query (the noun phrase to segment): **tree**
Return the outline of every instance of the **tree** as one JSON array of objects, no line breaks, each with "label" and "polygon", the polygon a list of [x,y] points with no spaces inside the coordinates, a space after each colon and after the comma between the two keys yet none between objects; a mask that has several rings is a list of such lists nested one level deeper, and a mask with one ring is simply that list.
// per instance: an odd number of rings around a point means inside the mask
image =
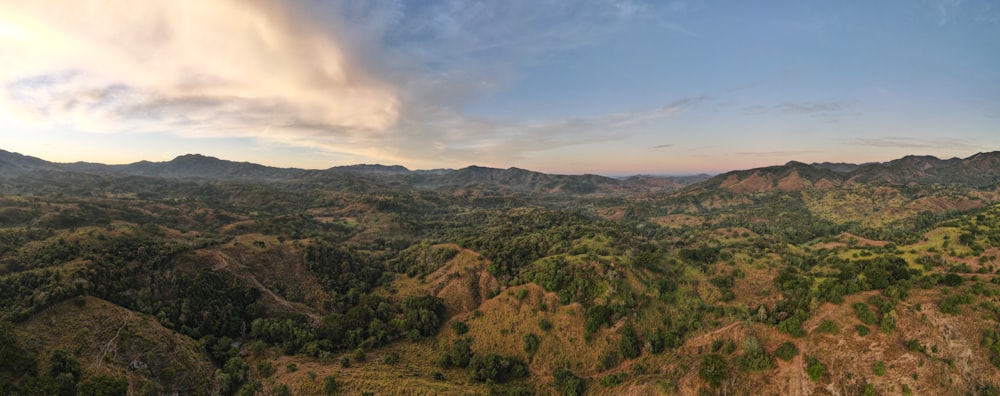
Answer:
[{"label": "tree", "polygon": [[620,330],[621,338],[619,341],[619,350],[623,357],[627,359],[632,359],[637,357],[641,354],[640,343],[637,337],[631,327],[624,327]]},{"label": "tree", "polygon": [[339,389],[339,384],[336,379],[334,375],[330,374],[323,378],[323,390],[324,394],[328,395],[332,395],[336,394]]},{"label": "tree", "polygon": [[101,396],[123,396],[127,395],[128,389],[128,382],[124,379],[113,378],[101,375],[91,378],[80,385],[80,395]]},{"label": "tree", "polygon": [[416,331],[422,336],[429,336],[437,333],[439,327],[445,315],[445,308],[443,303],[443,299],[429,295],[423,296],[412,296],[405,299],[402,304],[403,316],[409,328]]},{"label": "tree", "polygon": [[728,366],[723,356],[716,354],[708,354],[703,357],[699,365],[698,372],[698,376],[704,381],[714,388],[719,386],[728,374]]},{"label": "tree", "polygon": [[67,373],[73,376],[74,381],[78,381],[81,374],[81,368],[79,363],[72,355],[62,350],[58,349],[54,351],[50,360],[50,374],[52,377],[56,377],[63,373]]},{"label": "tree", "polygon": [[815,382],[819,380],[825,373],[825,366],[814,357],[809,357],[807,360],[807,373],[811,380]]},{"label": "tree", "polygon": [[783,360],[788,361],[792,360],[799,352],[797,347],[793,343],[789,342],[785,342],[778,347],[775,352],[775,355]]},{"label": "tree", "polygon": [[491,381],[495,383],[504,383],[516,379],[527,377],[528,373],[528,369],[524,362],[516,358],[497,355],[495,354],[489,354],[485,356],[474,356],[471,360],[468,367],[470,374],[472,380],[479,382]]},{"label": "tree", "polygon": [[540,342],[539,338],[533,333],[528,333],[523,337],[524,347],[524,351],[530,354],[532,354],[536,352],[539,346]]},{"label": "tree", "polygon": [[555,386],[557,391],[563,396],[576,396],[584,394],[586,384],[583,379],[577,376],[569,370],[564,368],[559,368],[554,372]]}]

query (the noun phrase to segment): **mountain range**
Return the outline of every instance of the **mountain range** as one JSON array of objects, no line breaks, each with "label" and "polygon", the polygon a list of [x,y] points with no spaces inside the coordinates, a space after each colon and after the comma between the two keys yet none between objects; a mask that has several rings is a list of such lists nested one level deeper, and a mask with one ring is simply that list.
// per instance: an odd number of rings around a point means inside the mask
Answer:
[{"label": "mountain range", "polygon": [[281,182],[297,184],[339,184],[348,179],[396,188],[405,187],[426,190],[446,191],[478,189],[572,195],[616,194],[676,190],[690,186],[695,190],[720,189],[741,193],[800,190],[814,188],[831,188],[843,185],[868,184],[903,186],[920,184],[959,185],[976,188],[991,188],[1000,183],[1000,151],[979,153],[966,158],[941,159],[931,156],[908,156],[887,162],[862,164],[789,162],[783,165],[732,171],[717,175],[667,176],[638,175],[625,178],[615,178],[597,175],[567,175],[549,174],[511,167],[507,169],[473,166],[457,169],[411,170],[399,165],[361,164],[318,170],[273,167],[247,162],[235,162],[198,154],[186,154],[164,162],[143,161],[122,165],[111,165],[81,162],[71,163],[57,163],[0,149],[0,179],[10,179],[47,171],[47,177],[53,177],[53,173],[115,176],[131,176],[199,181],[256,182]]}]

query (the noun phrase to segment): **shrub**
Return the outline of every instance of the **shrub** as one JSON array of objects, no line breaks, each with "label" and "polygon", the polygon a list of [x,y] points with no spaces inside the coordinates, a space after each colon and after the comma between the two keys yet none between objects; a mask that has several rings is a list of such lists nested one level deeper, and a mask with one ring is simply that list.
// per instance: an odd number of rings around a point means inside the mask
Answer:
[{"label": "shrub", "polygon": [[954,273],[949,273],[941,279],[941,283],[945,285],[953,287],[961,285],[964,281],[963,277]]},{"label": "shrub", "polygon": [[765,351],[756,338],[752,336],[748,336],[744,341],[743,346],[744,354],[737,359],[737,365],[744,371],[758,371],[770,369],[775,366],[774,358]]},{"label": "shrub", "polygon": [[538,349],[540,342],[539,338],[533,333],[529,333],[524,335],[523,339],[524,347],[524,351],[529,354],[535,353]]},{"label": "shrub", "polygon": [[707,354],[701,360],[698,370],[698,377],[713,387],[718,387],[728,375],[728,369],[726,361],[721,355],[715,354]]},{"label": "shrub", "polygon": [[453,331],[458,335],[462,335],[466,334],[469,330],[468,326],[465,322],[459,321],[453,321],[450,326]]},{"label": "shrub", "polygon": [[547,332],[548,330],[549,332],[552,328],[552,324],[549,320],[542,318],[544,319],[540,319],[538,324],[540,329]]},{"label": "shrub", "polygon": [[463,368],[468,367],[473,355],[471,348],[471,338],[463,338],[456,341],[449,350],[444,353],[438,360],[438,364],[444,367],[459,367]]},{"label": "shrub", "polygon": [[881,376],[885,375],[886,369],[884,362],[880,361],[876,361],[873,367],[873,371],[876,376]]},{"label": "shrub", "polygon": [[868,325],[873,325],[879,322],[876,316],[870,309],[868,305],[864,303],[859,302],[852,305],[855,311],[856,315],[861,322]]},{"label": "shrub", "polygon": [[334,375],[330,374],[323,378],[323,390],[324,394],[328,395],[332,395],[336,394],[339,388],[339,384],[336,379]]},{"label": "shrub", "polygon": [[799,338],[805,336],[805,332],[802,326],[802,320],[796,316],[793,316],[786,319],[779,324],[779,330],[788,334],[795,338]]},{"label": "shrub", "polygon": [[839,328],[836,323],[830,320],[824,320],[817,329],[822,333],[831,334],[839,334]]},{"label": "shrub", "polygon": [[622,356],[627,359],[632,359],[637,357],[641,354],[640,343],[633,330],[629,327],[624,327],[620,330],[621,338],[619,341],[619,350]]},{"label": "shrub", "polygon": [[785,342],[778,347],[775,352],[775,355],[779,358],[785,361],[789,361],[798,355],[799,351],[795,344],[790,342]]},{"label": "shrub", "polygon": [[920,344],[919,340],[915,339],[911,339],[906,342],[906,347],[909,351],[918,352],[925,352],[925,348]]},{"label": "shrub", "polygon": [[572,372],[564,368],[559,368],[554,372],[555,386],[560,395],[567,396],[576,396],[584,394],[586,384],[583,379],[577,376]]},{"label": "shrub", "polygon": [[480,382],[491,381],[495,383],[504,383],[514,379],[524,378],[528,376],[528,370],[526,364],[518,358],[502,356],[494,354],[490,354],[483,356],[473,356],[468,366],[470,372],[470,376],[473,381]]},{"label": "shrub", "polygon": [[84,395],[101,396],[123,396],[127,395],[128,389],[128,381],[124,379],[117,379],[101,375],[91,378],[80,385],[80,394]]},{"label": "shrub", "polygon": [[627,373],[618,373],[616,374],[610,374],[603,377],[599,380],[599,384],[603,387],[609,387],[616,386],[622,383],[627,377]]},{"label": "shrub", "polygon": [[856,325],[856,327],[855,328],[859,336],[865,336],[870,333],[870,329],[868,327],[861,325]]},{"label": "shrub", "polygon": [[982,335],[981,345],[985,347],[989,350],[989,360],[995,367],[1000,368],[1000,332],[993,330],[985,330]]},{"label": "shrub", "polygon": [[807,360],[807,373],[811,380],[815,382],[819,380],[825,373],[825,366],[814,357],[809,357]]}]

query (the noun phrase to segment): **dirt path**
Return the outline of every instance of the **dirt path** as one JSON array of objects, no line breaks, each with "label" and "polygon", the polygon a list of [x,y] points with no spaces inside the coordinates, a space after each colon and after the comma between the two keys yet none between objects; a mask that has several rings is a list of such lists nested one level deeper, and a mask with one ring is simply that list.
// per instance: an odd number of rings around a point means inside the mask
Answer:
[{"label": "dirt path", "polygon": [[[311,324],[318,325],[322,322],[322,317],[314,312],[311,308],[303,304],[289,301],[278,295],[268,288],[263,285],[252,273],[237,273],[234,271],[228,271],[238,277],[247,280],[279,305],[291,311],[305,316],[309,318]],[[231,262],[237,261],[235,259],[223,252],[217,251],[211,251],[209,252],[214,262],[213,271],[220,271],[229,269]]]}]

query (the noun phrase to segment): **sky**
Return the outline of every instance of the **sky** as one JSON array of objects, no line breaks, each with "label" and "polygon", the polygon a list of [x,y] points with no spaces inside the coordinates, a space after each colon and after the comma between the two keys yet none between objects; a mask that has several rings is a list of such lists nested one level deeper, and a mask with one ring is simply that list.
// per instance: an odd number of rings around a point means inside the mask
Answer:
[{"label": "sky", "polygon": [[478,0],[198,1],[148,0],[5,0],[0,3],[0,148],[57,162],[129,163],[143,160],[166,161],[189,152],[274,166],[319,169],[358,163],[400,164],[411,169],[459,168],[471,165],[522,168],[551,173],[620,175],[713,173],[800,161],[858,163],[890,160],[911,154],[958,158],[1000,149],[1000,2],[993,0],[806,1]]}]

